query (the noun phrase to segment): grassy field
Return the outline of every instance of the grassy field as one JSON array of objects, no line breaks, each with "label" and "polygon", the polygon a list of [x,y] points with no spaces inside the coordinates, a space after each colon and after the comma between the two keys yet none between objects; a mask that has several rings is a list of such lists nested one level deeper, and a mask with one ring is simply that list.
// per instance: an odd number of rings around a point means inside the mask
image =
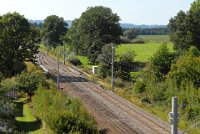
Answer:
[{"label": "grassy field", "polygon": [[[117,47],[116,49],[116,53],[124,53],[128,51],[135,51],[136,55],[136,59],[135,60],[137,61],[144,62],[148,61],[151,56],[153,56],[153,55],[159,48],[162,44],[163,43],[153,42],[147,42],[144,44],[123,44]],[[173,45],[170,41],[170,43],[167,43],[167,45],[170,51],[173,51]]]},{"label": "grassy field", "polygon": [[[143,44],[122,44],[116,48],[116,54],[123,53],[125,53],[127,51],[135,51],[136,55],[136,59],[135,60],[140,62],[144,62],[148,61],[150,57],[154,54],[163,43],[164,42],[147,41],[149,42],[147,42]],[[91,68],[92,68],[93,65],[88,61],[87,57],[81,56],[76,56],[82,63],[84,67]],[[168,42],[167,45],[170,51],[173,51],[173,44],[172,42]],[[150,38],[154,36],[152,35],[142,35],[143,37],[147,37]],[[43,45],[41,45],[40,50],[45,51],[45,49]],[[52,56],[56,56],[54,54],[48,53]],[[158,35],[161,36],[163,35]],[[164,36],[166,36],[165,34]],[[61,59],[63,59],[62,57]]]},{"label": "grassy field", "polygon": [[[116,54],[124,53],[128,51],[134,51],[136,54],[136,59],[134,60],[141,62],[147,62],[152,55],[153,57],[153,55],[159,48],[163,43],[159,42],[147,42],[144,44],[122,44],[116,48]],[[89,62],[87,58],[83,56],[76,56],[82,63],[84,67],[91,68],[92,68],[92,66]],[[170,51],[173,51],[173,44],[172,42],[168,42],[167,45]]]},{"label": "grassy field", "polygon": [[170,40],[169,35],[139,35],[138,38],[140,38],[146,41],[150,41],[159,42],[170,42]]}]

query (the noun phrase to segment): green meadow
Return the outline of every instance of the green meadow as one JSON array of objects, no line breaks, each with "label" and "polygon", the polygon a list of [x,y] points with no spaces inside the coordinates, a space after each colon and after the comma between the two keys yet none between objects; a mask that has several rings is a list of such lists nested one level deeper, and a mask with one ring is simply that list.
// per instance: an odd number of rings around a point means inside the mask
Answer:
[{"label": "green meadow", "polygon": [[148,41],[161,42],[170,42],[170,40],[169,35],[140,35],[136,38],[139,38],[143,40]]},{"label": "green meadow", "polygon": [[[116,50],[116,54],[124,53],[128,51],[134,51],[136,54],[136,59],[134,60],[142,62],[147,62],[151,56],[153,56],[154,53],[158,50],[161,45],[163,45],[163,43],[159,42],[147,42],[144,44],[123,44],[117,47]],[[169,42],[168,44],[167,42],[167,45],[170,51],[173,51],[173,43]]]},{"label": "green meadow", "polygon": [[[122,53],[126,53],[128,51],[134,51],[136,55],[135,60],[136,61],[143,62],[147,62],[159,48],[159,47],[164,44],[161,42],[146,42],[143,44],[122,44],[116,47],[116,55]],[[84,67],[91,68],[92,68],[92,64],[90,64],[88,59],[86,58],[88,57],[80,56],[75,56],[80,60]],[[172,42],[168,42],[167,44],[168,48],[172,53],[173,50],[173,44]]]}]

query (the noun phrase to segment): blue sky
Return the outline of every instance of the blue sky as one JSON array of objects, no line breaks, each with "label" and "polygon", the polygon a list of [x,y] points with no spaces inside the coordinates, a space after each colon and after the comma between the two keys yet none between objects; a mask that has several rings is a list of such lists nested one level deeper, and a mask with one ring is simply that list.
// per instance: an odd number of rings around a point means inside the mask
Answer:
[{"label": "blue sky", "polygon": [[195,0],[0,0],[0,16],[8,12],[12,12],[16,11],[23,15],[29,19],[40,19],[38,20],[44,19],[50,15],[57,15],[64,18],[66,20],[72,20],[76,18],[80,17],[81,13],[85,11],[88,7],[95,6],[99,6],[99,5],[108,7],[112,9],[114,13],[116,13],[121,17],[121,22],[137,24],[167,24],[170,18],[176,15],[179,10],[187,11],[190,7],[190,4]]}]

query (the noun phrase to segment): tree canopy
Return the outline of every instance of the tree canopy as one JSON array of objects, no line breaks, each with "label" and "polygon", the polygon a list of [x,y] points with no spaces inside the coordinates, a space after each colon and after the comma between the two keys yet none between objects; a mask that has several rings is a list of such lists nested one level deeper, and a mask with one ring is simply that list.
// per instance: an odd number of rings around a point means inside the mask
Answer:
[{"label": "tree canopy", "polygon": [[111,9],[106,7],[98,6],[94,7],[92,7],[88,8],[85,12],[83,12],[80,18],[73,21],[72,27],[70,29],[67,37],[69,39],[73,49],[75,52],[81,55],[87,56],[91,62],[95,62],[98,56],[101,52],[102,47],[106,44],[113,42],[113,43],[118,44],[120,43],[120,39],[119,37],[122,33],[122,29],[119,24],[120,19],[118,15],[113,13]]},{"label": "tree canopy", "polygon": [[46,45],[49,45],[54,47],[58,45],[62,44],[62,35],[63,37],[66,33],[68,29],[67,26],[68,26],[67,24],[62,17],[59,17],[55,15],[53,15],[46,17],[46,19],[44,20],[44,24],[43,24],[41,32],[42,34],[42,38]]},{"label": "tree canopy", "polygon": [[170,19],[169,26],[171,33],[171,39],[174,43],[174,48],[179,52],[187,50],[191,45],[196,46],[199,50],[200,48],[200,10],[200,2],[198,1],[196,1],[192,3],[190,10],[186,13],[183,11],[178,12],[177,16],[174,16],[176,17]]},{"label": "tree canopy", "polygon": [[22,67],[22,63],[25,61],[32,61],[36,60],[34,55],[38,52],[38,47],[36,44],[39,40],[39,31],[38,31],[31,26],[28,21],[25,17],[15,12],[16,13],[8,13],[0,17],[0,62],[0,72],[5,75],[8,76],[14,75]]},{"label": "tree canopy", "polygon": [[128,29],[124,31],[124,36],[131,40],[132,40],[137,37],[137,34],[135,29]]}]

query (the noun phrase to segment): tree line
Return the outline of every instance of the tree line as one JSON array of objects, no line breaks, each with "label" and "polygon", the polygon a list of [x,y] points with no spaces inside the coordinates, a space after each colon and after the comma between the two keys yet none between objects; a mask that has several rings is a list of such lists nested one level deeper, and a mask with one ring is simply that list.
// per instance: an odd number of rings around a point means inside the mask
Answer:
[{"label": "tree line", "polygon": [[124,28],[123,31],[125,31],[131,29],[133,29],[137,35],[168,35],[170,32],[168,27],[162,27],[158,28],[128,28],[130,29]]},{"label": "tree line", "polygon": [[199,35],[200,31],[199,27],[200,25],[200,1],[198,0],[192,3],[190,9],[186,13],[182,11],[178,12],[176,16],[170,19],[169,24],[170,31],[171,33],[170,37],[174,44],[174,52],[171,52],[168,50],[166,45],[162,45],[160,49],[152,56],[150,60],[146,65],[146,66],[140,73],[137,77],[136,81],[133,88],[134,93],[140,98],[143,103],[153,104],[162,107],[170,107],[171,96],[179,96],[179,104],[181,104],[180,113],[181,114],[180,119],[182,119],[190,122],[194,122],[199,120],[200,110],[199,104],[200,100],[200,61],[200,41],[199,43],[200,37]]},{"label": "tree line", "polygon": [[[111,57],[111,47],[120,45],[120,36],[124,35],[133,40],[137,35],[136,30],[132,29],[125,30],[124,33],[119,23],[120,17],[109,8],[101,6],[94,7],[91,7],[81,14],[81,16],[73,21],[72,26],[68,29],[67,25],[63,18],[55,15],[50,15],[44,20],[44,24],[40,28],[30,24],[25,17],[17,13],[8,13],[0,17],[0,78],[11,77],[22,72],[26,66],[23,62],[28,61],[35,62],[35,55],[38,51],[39,45],[41,42],[48,48],[55,48],[58,46],[68,44],[70,50],[79,55],[86,56],[91,63],[98,63],[100,66],[100,77],[105,78],[110,75]],[[189,119],[194,119],[200,112],[199,108],[191,105],[192,103],[199,104],[199,75],[199,67],[200,31],[200,1],[198,0],[193,2],[189,11],[187,12],[180,11],[174,18],[171,18],[169,23],[170,37],[174,44],[174,53],[169,52],[164,44],[151,59],[142,72],[136,76],[134,87],[134,91],[143,96],[142,101],[150,103],[157,102],[164,102],[163,103],[173,95],[177,95],[181,97],[181,102],[187,104],[187,108],[183,111]],[[134,60],[135,55],[134,52],[128,52],[122,55],[118,55],[115,61],[116,68],[115,72],[117,76],[125,81],[130,80],[130,72],[138,69],[132,67],[138,65]],[[21,89],[28,89],[22,85]],[[156,29],[159,31],[166,30],[164,29]],[[184,95],[186,91],[188,94]]]}]

